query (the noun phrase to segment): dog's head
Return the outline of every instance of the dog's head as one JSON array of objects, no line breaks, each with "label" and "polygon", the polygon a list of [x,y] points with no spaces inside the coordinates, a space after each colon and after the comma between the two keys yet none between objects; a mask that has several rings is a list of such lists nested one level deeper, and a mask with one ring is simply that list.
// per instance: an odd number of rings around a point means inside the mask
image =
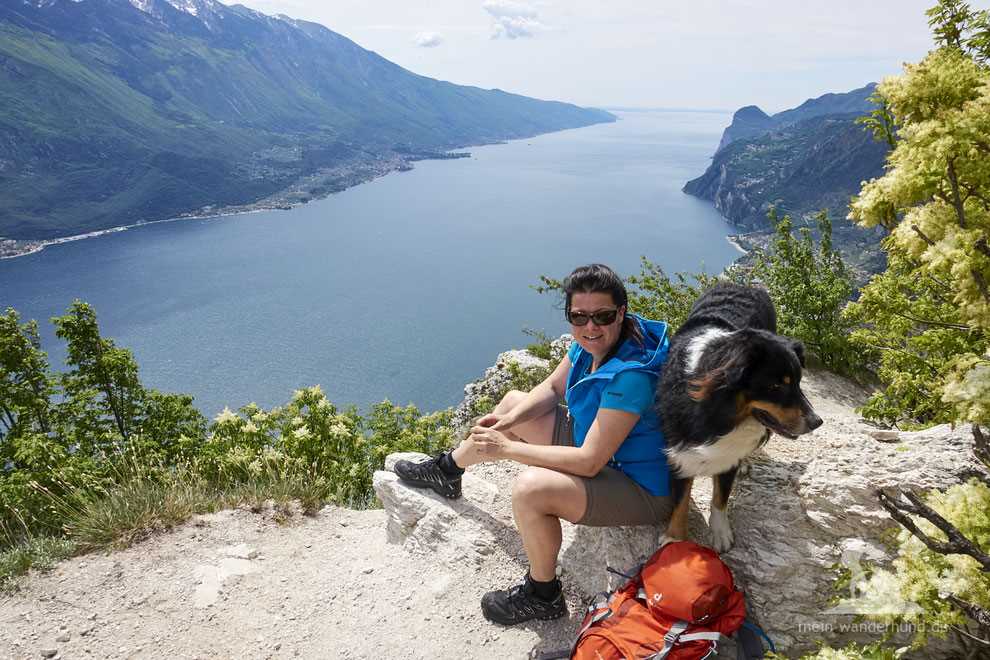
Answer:
[{"label": "dog's head", "polygon": [[764,330],[746,329],[727,334],[711,344],[701,357],[689,384],[689,396],[696,401],[718,399],[725,404],[731,403],[735,409],[734,426],[751,416],[768,429],[784,437],[793,438],[813,430],[822,424],[821,418],[815,413],[800,387],[804,355],[803,345],[799,342]]}]

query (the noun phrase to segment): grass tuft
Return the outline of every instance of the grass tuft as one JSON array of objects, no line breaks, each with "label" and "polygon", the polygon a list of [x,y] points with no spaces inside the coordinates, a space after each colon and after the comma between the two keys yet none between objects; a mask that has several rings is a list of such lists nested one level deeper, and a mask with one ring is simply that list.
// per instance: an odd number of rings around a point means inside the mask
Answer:
[{"label": "grass tuft", "polygon": [[0,551],[0,593],[9,593],[17,589],[17,578],[26,574],[30,570],[48,570],[56,563],[75,554],[76,550],[74,543],[70,540],[50,537],[35,537],[22,542],[8,549]]}]

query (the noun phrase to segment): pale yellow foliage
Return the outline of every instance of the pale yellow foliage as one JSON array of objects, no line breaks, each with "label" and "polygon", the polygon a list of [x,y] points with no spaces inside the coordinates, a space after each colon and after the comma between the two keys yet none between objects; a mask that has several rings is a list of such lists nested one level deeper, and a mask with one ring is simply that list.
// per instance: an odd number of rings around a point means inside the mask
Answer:
[{"label": "pale yellow foliage", "polygon": [[[898,141],[888,158],[887,172],[881,177],[865,183],[850,207],[850,217],[865,226],[883,225],[892,231],[886,249],[900,252],[919,264],[917,268],[947,286],[943,296],[959,308],[962,320],[976,332],[990,332],[990,192],[990,70],[958,49],[944,48],[932,52],[920,63],[906,65],[904,74],[887,78],[878,86],[878,94],[886,99],[898,123]],[[971,421],[990,421],[989,387],[986,369],[990,356],[966,354],[958,356],[956,377],[943,392],[946,401],[955,401]]]}]

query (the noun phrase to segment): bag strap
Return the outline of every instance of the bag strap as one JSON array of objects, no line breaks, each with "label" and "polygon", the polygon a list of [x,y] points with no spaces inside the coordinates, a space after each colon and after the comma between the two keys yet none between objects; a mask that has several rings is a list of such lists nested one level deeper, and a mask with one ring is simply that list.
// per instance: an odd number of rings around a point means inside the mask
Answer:
[{"label": "bag strap", "polygon": [[678,641],[683,642],[705,640],[715,642],[725,642],[732,641],[731,637],[718,632],[713,631],[711,632],[706,632],[690,633],[681,635]]},{"label": "bag strap", "polygon": [[582,635],[586,631],[593,625],[611,616],[613,612],[609,606],[610,594],[603,592],[599,592],[586,609],[586,615],[594,612],[598,610],[578,632],[575,637],[573,644],[568,648],[555,649],[543,652],[536,656],[536,660],[561,660],[571,657]]},{"label": "bag strap", "polygon": [[646,660],[663,660],[671,651],[682,635],[688,628],[690,624],[686,621],[678,621],[673,624],[668,632],[664,636],[664,646],[661,650],[645,659]]},{"label": "bag strap", "polygon": [[747,619],[737,631],[735,634],[737,643],[737,660],[756,660],[764,657],[765,652],[762,640],[766,641],[771,652],[776,653],[775,645],[769,636],[765,633],[761,627]]}]

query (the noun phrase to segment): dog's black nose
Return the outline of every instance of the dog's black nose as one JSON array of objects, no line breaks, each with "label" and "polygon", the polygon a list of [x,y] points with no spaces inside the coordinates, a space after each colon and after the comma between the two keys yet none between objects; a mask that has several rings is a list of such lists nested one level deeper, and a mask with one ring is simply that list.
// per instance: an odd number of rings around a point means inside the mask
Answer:
[{"label": "dog's black nose", "polygon": [[806,417],[807,423],[809,430],[815,430],[823,424],[823,420],[815,413],[811,413],[810,416]]}]

